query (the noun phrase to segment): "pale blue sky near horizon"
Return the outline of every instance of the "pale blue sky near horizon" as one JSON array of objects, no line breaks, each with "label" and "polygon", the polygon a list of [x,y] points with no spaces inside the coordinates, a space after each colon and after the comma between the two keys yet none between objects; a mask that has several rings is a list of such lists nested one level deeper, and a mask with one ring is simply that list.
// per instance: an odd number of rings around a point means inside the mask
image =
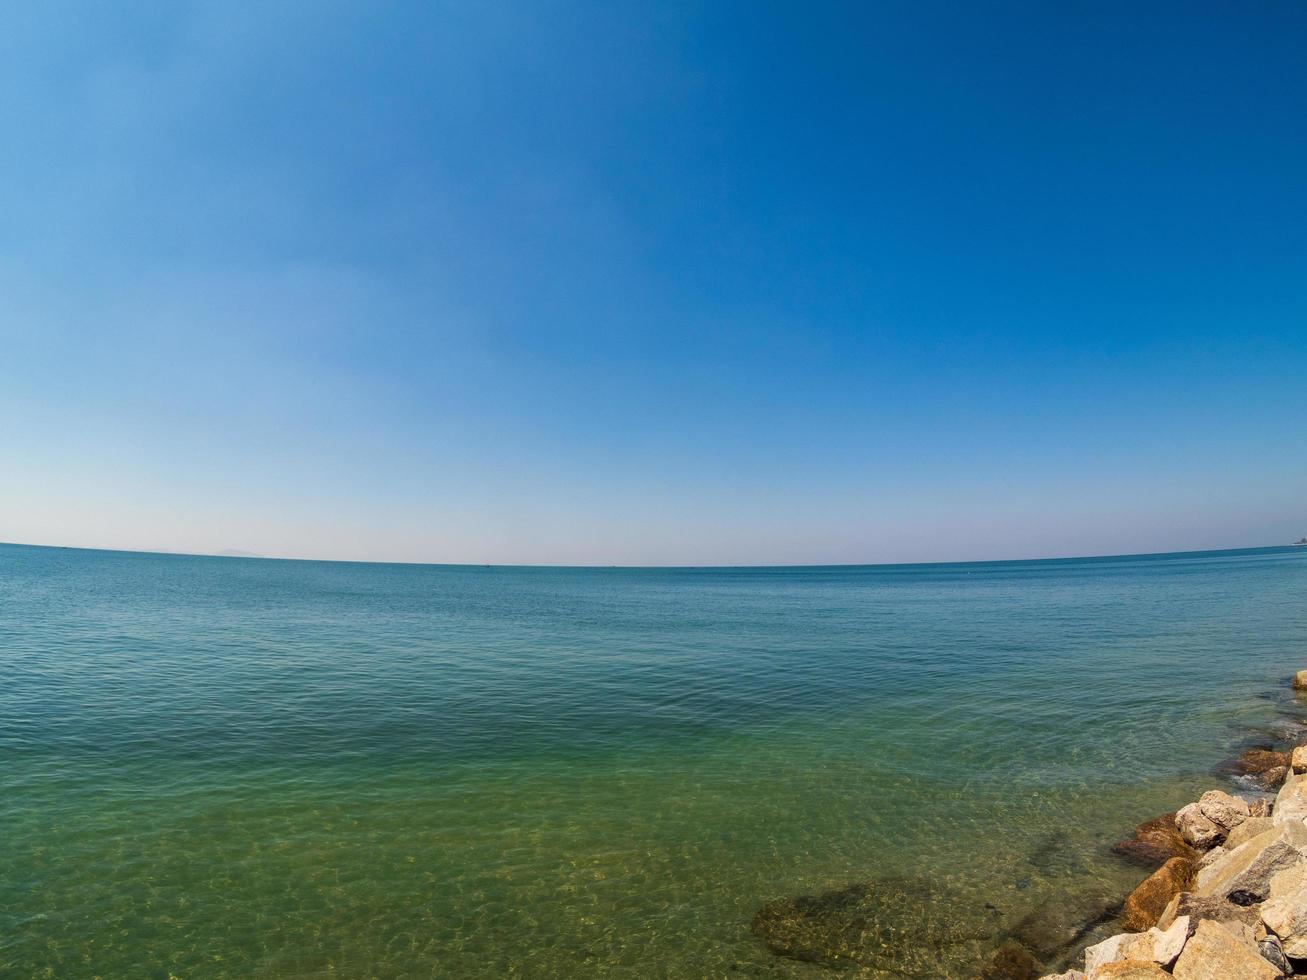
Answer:
[{"label": "pale blue sky near horizon", "polygon": [[592,564],[795,564],[988,559],[1184,550],[1281,544],[1307,533],[1307,4],[968,3],[927,1],[862,4],[398,3],[46,3],[9,9],[0,45],[0,542],[369,560]]}]

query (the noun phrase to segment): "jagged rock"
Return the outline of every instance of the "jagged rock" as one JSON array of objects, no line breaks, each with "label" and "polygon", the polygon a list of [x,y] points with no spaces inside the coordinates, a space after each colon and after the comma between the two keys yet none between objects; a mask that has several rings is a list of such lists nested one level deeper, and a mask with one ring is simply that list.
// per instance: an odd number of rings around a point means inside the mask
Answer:
[{"label": "jagged rock", "polygon": [[1307,670],[1300,670],[1295,675],[1292,682],[1292,686],[1294,690],[1307,690]]},{"label": "jagged rock", "polygon": [[1039,980],[1087,980],[1085,972],[1077,970],[1070,970],[1064,973],[1046,975]]},{"label": "jagged rock", "polygon": [[979,980],[1035,980],[1040,974],[1040,964],[1023,946],[1015,942],[1007,942],[994,953],[991,960],[980,973]]},{"label": "jagged rock", "polygon": [[1267,928],[1277,935],[1286,955],[1296,958],[1307,958],[1307,862],[1300,862],[1294,866],[1279,872],[1271,878],[1269,896],[1260,908],[1261,918]]},{"label": "jagged rock", "polygon": [[1300,824],[1307,820],[1307,775],[1290,775],[1278,792],[1272,811],[1272,819],[1275,824],[1296,823]]},{"label": "jagged rock", "polygon": [[1182,917],[1190,918],[1190,932],[1194,929],[1198,921],[1207,920],[1218,922],[1237,932],[1245,932],[1251,936],[1260,920],[1256,909],[1235,905],[1223,899],[1201,897],[1191,892],[1183,892],[1171,900],[1159,920],[1157,928],[1167,930]]},{"label": "jagged rock", "polygon": [[1264,900],[1269,893],[1271,877],[1307,857],[1307,825],[1291,824],[1277,827],[1258,835],[1227,854],[1218,862],[1198,873],[1196,892],[1201,896],[1226,898],[1238,905],[1249,905]]},{"label": "jagged rock", "polygon": [[1106,964],[1088,974],[1088,980],[1159,980],[1169,980],[1170,975],[1150,960],[1124,960]]},{"label": "jagged rock", "polygon": [[1203,814],[1198,803],[1191,803],[1178,811],[1175,820],[1178,831],[1186,843],[1200,851],[1206,851],[1222,841],[1226,835],[1225,829]]},{"label": "jagged rock", "polygon": [[1139,885],[1125,901],[1122,918],[1123,926],[1128,930],[1138,932],[1143,931],[1155,925],[1173,897],[1179,893],[1189,890],[1193,886],[1197,869],[1195,863],[1187,859],[1177,857],[1169,860]]},{"label": "jagged rock", "polygon": [[1277,937],[1271,936],[1257,943],[1259,954],[1284,976],[1293,976],[1294,970]]},{"label": "jagged rock", "polygon": [[1263,747],[1255,747],[1246,750],[1239,755],[1218,767],[1220,771],[1236,775],[1254,774],[1289,765],[1289,754]]},{"label": "jagged rock", "polygon": [[1186,843],[1176,826],[1176,814],[1172,812],[1142,823],[1136,827],[1132,837],[1118,842],[1112,848],[1113,852],[1135,863],[1151,868],[1159,867],[1172,857],[1197,858],[1197,852]]},{"label": "jagged rock", "polygon": [[1084,954],[1086,970],[1092,975],[1097,968],[1105,964],[1125,960],[1152,960],[1153,946],[1153,938],[1144,932],[1128,932],[1114,935],[1086,949]]},{"label": "jagged rock", "polygon": [[1202,815],[1228,832],[1246,820],[1249,815],[1249,806],[1247,801],[1219,790],[1211,790],[1204,793],[1198,802],[1199,809]]},{"label": "jagged rock", "polygon": [[1224,846],[1226,853],[1232,851],[1261,833],[1273,829],[1274,824],[1270,818],[1265,816],[1259,817],[1253,816],[1230,832]]},{"label": "jagged rock", "polygon": [[[1256,819],[1269,817],[1271,812],[1271,800],[1265,797],[1259,797],[1250,804],[1250,819]],[[1243,827],[1246,825],[1247,821],[1239,826]]]},{"label": "jagged rock", "polygon": [[1294,748],[1291,753],[1290,762],[1290,766],[1295,774],[1300,774],[1307,773],[1307,745],[1301,745]]},{"label": "jagged rock", "polygon": [[958,909],[967,907],[964,899],[935,887],[926,879],[884,878],[811,895],[770,902],[762,906],[753,919],[752,929],[774,953],[798,960],[838,967],[862,966],[906,977],[938,977],[940,953],[950,947],[996,939],[998,925],[960,918]]},{"label": "jagged rock", "polygon": [[1164,930],[1154,926],[1147,934],[1151,941],[1152,950],[1151,959],[1165,967],[1171,966],[1180,954],[1196,923],[1187,916],[1179,916]]},{"label": "jagged rock", "polygon": [[1219,845],[1201,856],[1197,862],[1197,866],[1200,870],[1207,867],[1222,858],[1228,851],[1227,846]]},{"label": "jagged rock", "polygon": [[1280,973],[1262,957],[1255,947],[1240,941],[1234,934],[1215,922],[1205,920],[1199,922],[1194,933],[1189,939],[1179,957],[1172,972],[1179,980],[1279,980]]},{"label": "jagged rock", "polygon": [[1258,789],[1267,792],[1274,792],[1280,788],[1290,773],[1290,768],[1286,765],[1271,768],[1258,773],[1245,775],[1243,779]]}]

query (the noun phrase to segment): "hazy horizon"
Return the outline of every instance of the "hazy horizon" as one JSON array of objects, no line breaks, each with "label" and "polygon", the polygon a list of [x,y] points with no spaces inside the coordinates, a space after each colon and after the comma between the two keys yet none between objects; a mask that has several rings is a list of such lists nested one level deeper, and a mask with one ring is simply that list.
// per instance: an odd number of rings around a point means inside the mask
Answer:
[{"label": "hazy horizon", "polygon": [[191,552],[157,548],[95,548],[16,541],[0,541],[0,546],[100,552],[115,554],[137,554],[186,557],[246,559],[282,561],[335,562],[346,564],[376,564],[427,565],[438,567],[617,569],[693,569],[697,570],[835,568],[963,564],[995,564],[1017,562],[1067,561],[1137,558],[1269,550],[1292,547],[1296,542],[1232,546],[1227,548],[1191,549],[1161,552],[1126,552],[1070,555],[1054,554],[1028,556],[952,559],[936,559],[914,562],[876,561],[835,563],[812,563],[796,562],[776,564],[754,563],[727,565],[661,563],[649,565],[615,564],[602,565],[548,562],[530,563],[486,562],[390,561],[350,558],[315,558],[293,555],[268,555],[233,549],[210,552]]},{"label": "hazy horizon", "polygon": [[1307,6],[1285,3],[1194,13],[1187,5],[1001,3],[973,9],[929,2],[732,9],[710,4],[405,5],[132,3],[103,9],[58,2],[12,11],[0,44],[0,122],[12,152],[0,156],[0,356],[0,540],[95,548],[466,564],[769,565],[991,560],[1235,548],[1307,535],[1307,471],[1300,448],[1307,405],[1307,79],[1300,66]]}]

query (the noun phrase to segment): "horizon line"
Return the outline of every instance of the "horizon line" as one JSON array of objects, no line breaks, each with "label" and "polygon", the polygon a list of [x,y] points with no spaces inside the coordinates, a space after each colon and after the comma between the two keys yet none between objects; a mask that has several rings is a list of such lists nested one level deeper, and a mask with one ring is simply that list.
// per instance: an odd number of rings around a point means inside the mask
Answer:
[{"label": "horizon line", "polygon": [[998,559],[945,560],[906,562],[700,564],[666,564],[650,565],[628,564],[511,563],[491,562],[385,561],[358,559],[269,556],[230,549],[225,552],[190,552],[153,549],[102,548],[68,545],[55,545],[13,541],[0,541],[0,547],[16,547],[52,550],[86,551],[113,554],[265,561],[456,568],[616,570],[704,570],[835,569],[956,565],[980,565],[1144,558],[1227,553],[1300,547],[1294,543],[1180,551],[1142,552],[1044,556]]}]

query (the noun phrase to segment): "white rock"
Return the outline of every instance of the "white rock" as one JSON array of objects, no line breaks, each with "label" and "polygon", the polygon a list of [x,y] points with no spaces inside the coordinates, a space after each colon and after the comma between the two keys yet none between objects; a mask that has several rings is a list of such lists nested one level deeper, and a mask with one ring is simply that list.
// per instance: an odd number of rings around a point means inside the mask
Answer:
[{"label": "white rock", "polygon": [[1236,904],[1244,905],[1262,901],[1269,895],[1271,878],[1276,874],[1301,862],[1307,857],[1307,825],[1289,824],[1276,827],[1251,839],[1198,873],[1196,893],[1202,897],[1234,898]]},{"label": "white rock", "polygon": [[1191,921],[1189,916],[1180,916],[1175,919],[1168,929],[1164,930],[1154,927],[1146,934],[1152,942],[1151,959],[1163,966],[1168,967],[1177,959],[1191,933],[1190,927]]},{"label": "white rock", "polygon": [[1292,751],[1290,764],[1294,774],[1301,774],[1307,772],[1307,744],[1295,747]]},{"label": "white rock", "polygon": [[1183,839],[1192,846],[1200,850],[1207,850],[1221,841],[1226,835],[1226,830],[1202,814],[1198,803],[1191,803],[1178,811],[1175,820],[1176,826]]},{"label": "white rock", "polygon": [[1269,898],[1260,906],[1260,915],[1267,928],[1279,937],[1284,952],[1290,957],[1299,958],[1307,957],[1307,860],[1280,872],[1271,877]]},{"label": "white rock", "polygon": [[1247,801],[1219,790],[1211,790],[1204,793],[1198,802],[1199,809],[1203,816],[1220,826],[1228,832],[1248,818],[1250,813]]},{"label": "white rock", "polygon": [[1148,933],[1122,933],[1110,937],[1085,950],[1085,970],[1092,974],[1097,968],[1108,963],[1129,959],[1152,959],[1153,941]]},{"label": "white rock", "polygon": [[1272,811],[1272,820],[1275,825],[1307,822],[1307,775],[1299,775],[1291,774],[1278,792]]}]

